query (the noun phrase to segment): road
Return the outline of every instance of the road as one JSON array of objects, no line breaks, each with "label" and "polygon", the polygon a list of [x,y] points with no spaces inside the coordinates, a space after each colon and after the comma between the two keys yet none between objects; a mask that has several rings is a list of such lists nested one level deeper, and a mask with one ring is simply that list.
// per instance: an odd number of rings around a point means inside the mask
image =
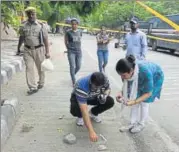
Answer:
[{"label": "road", "polygon": [[[62,37],[56,36],[51,38],[53,44],[51,48],[52,52],[52,58],[56,71],[46,74],[46,86],[36,94],[32,96],[26,96],[26,91],[27,87],[25,81],[25,73],[20,73],[15,76],[10,83],[2,88],[2,97],[14,96],[18,97],[21,103],[21,115],[16,125],[12,134],[5,147],[3,152],[74,152],[74,151],[87,152],[97,151],[97,146],[101,141],[94,143],[89,142],[86,128],[76,127],[75,124],[75,120],[69,113],[69,97],[72,89],[70,80],[68,63],[67,58],[63,53],[65,50]],[[179,152],[179,120],[177,116],[179,116],[179,104],[178,100],[179,96],[178,90],[179,84],[179,57],[159,52],[148,51],[147,59],[159,64],[163,68],[165,75],[165,80],[161,99],[150,105],[150,117],[146,128],[140,134],[132,135],[129,133],[119,133],[119,127],[129,121],[129,108],[125,108],[121,116],[120,111],[120,104],[116,103],[115,107],[102,115],[103,120],[102,124],[94,124],[95,129],[99,135],[99,133],[103,134],[107,139],[107,146],[109,152],[173,152]],[[83,55],[82,68],[77,77],[78,78],[87,75],[91,72],[98,70],[96,51],[96,40],[94,36],[84,35],[82,47],[83,49]],[[110,80],[112,88],[112,94],[114,97],[121,88],[122,84],[120,78],[115,71],[115,63],[121,58],[125,56],[125,51],[119,48],[115,50],[114,41],[109,44],[110,55],[106,73]],[[62,141],[63,135],[69,132],[71,132],[75,134],[77,138],[77,144],[73,145],[65,145]],[[63,120],[58,118],[63,115],[64,115]]]}]

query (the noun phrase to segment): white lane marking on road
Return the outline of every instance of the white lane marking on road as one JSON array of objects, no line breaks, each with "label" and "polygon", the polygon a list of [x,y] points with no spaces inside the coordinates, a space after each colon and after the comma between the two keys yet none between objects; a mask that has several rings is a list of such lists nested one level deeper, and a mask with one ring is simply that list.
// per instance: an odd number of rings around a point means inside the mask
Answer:
[{"label": "white lane marking on road", "polygon": [[164,92],[163,94],[162,92],[162,96],[168,96],[175,95],[179,95],[179,92],[174,92],[168,93]]},{"label": "white lane marking on road", "polygon": [[[157,124],[150,116],[149,119],[151,123],[152,121],[152,123],[155,127],[157,131],[158,129],[158,134],[165,144],[166,146],[167,144],[167,148],[172,152],[179,152],[179,148],[177,144],[174,143],[169,135],[165,133],[165,131],[158,125]],[[110,80],[111,78],[114,84],[115,84],[117,88],[121,89],[121,88],[118,84],[117,80],[110,75],[109,74]],[[86,51],[92,59],[96,61],[97,63],[97,59],[87,50]]]}]

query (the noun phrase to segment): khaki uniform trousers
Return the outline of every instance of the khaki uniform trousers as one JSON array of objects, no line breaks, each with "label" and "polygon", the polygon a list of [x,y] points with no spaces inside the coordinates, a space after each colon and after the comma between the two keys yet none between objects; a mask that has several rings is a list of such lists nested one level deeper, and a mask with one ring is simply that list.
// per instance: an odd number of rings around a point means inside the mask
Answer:
[{"label": "khaki uniform trousers", "polygon": [[42,70],[41,72],[41,63],[44,61],[45,57],[45,51],[44,47],[42,47],[35,49],[29,49],[25,47],[24,48],[24,59],[26,67],[26,78],[27,84],[30,90],[31,89],[37,89],[37,84],[35,78],[35,74],[34,63],[35,63],[38,73],[39,79],[38,84],[40,85],[44,85],[45,78],[45,74]]}]

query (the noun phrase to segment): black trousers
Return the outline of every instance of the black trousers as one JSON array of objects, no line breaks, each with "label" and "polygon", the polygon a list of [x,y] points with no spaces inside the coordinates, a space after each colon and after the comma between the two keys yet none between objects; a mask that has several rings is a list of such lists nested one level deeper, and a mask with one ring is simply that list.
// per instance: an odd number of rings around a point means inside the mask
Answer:
[{"label": "black trousers", "polygon": [[[106,102],[104,104],[100,104],[100,103],[97,98],[96,98],[92,100],[87,100],[87,105],[94,105],[94,106],[91,110],[92,114],[93,114],[97,116],[98,114],[102,113],[107,110],[114,106],[114,99],[110,96],[109,95],[106,99]],[[71,100],[70,113],[75,117],[82,118],[82,116],[78,101],[77,102],[76,96],[77,95],[73,94],[71,96],[70,102]]]}]

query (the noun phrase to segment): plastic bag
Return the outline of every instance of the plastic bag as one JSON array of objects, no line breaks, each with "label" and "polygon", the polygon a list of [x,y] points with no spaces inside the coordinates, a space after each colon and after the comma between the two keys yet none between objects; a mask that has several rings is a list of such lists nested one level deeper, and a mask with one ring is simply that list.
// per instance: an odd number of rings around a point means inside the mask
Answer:
[{"label": "plastic bag", "polygon": [[41,71],[53,71],[54,70],[54,66],[51,61],[50,59],[45,59],[41,64]]}]

